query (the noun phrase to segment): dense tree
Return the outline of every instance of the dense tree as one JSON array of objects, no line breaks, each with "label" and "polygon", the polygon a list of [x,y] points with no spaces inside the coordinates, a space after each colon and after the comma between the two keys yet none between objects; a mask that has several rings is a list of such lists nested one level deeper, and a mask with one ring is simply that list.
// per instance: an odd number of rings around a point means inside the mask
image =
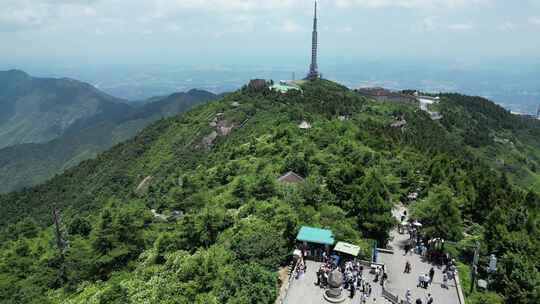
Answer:
[{"label": "dense tree", "polygon": [[457,241],[463,239],[463,224],[459,207],[458,202],[451,190],[446,185],[436,187],[430,191],[428,197],[424,200],[414,205],[411,213],[412,217],[417,219],[423,224],[422,231],[429,238],[438,237],[448,240]]},{"label": "dense tree", "polygon": [[271,270],[276,270],[278,266],[282,264],[290,249],[286,247],[286,243],[278,231],[269,226],[263,221],[246,219],[237,226],[233,235],[229,242],[232,251],[235,252],[237,258],[242,261],[247,262],[257,263]]},{"label": "dense tree", "polygon": [[70,235],[78,235],[86,237],[90,234],[92,228],[90,222],[86,219],[79,216],[75,216],[71,221],[68,226],[68,230],[67,230]]},{"label": "dense tree", "polygon": [[388,239],[390,229],[395,224],[395,220],[391,213],[393,205],[390,201],[390,195],[379,172],[375,169],[368,172],[364,178],[360,186],[353,189],[351,206],[352,205],[351,213],[357,216],[359,226],[368,238],[372,238],[378,241],[378,246],[385,246]]}]

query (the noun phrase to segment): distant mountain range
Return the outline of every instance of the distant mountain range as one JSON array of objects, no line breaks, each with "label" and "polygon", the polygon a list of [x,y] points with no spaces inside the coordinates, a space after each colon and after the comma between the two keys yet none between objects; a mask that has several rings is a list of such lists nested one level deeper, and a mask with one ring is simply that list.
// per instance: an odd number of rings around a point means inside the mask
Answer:
[{"label": "distant mountain range", "polygon": [[152,98],[142,103],[129,104],[122,100],[105,94],[89,84],[70,79],[34,78],[21,71],[12,70],[0,73],[0,192],[6,192],[41,183],[56,174],[98,154],[116,144],[132,137],[149,124],[161,118],[172,116],[187,110],[195,106],[217,98],[215,94],[200,90],[194,90],[184,93],[176,93],[169,96]]},{"label": "distant mountain range", "polygon": [[12,70],[10,71],[0,72],[0,148],[23,143],[38,143],[50,141],[69,132],[74,132],[99,122],[117,122],[134,109],[122,100],[108,95],[98,90],[89,84],[66,78],[59,79],[47,78],[34,78],[21,71]]}]

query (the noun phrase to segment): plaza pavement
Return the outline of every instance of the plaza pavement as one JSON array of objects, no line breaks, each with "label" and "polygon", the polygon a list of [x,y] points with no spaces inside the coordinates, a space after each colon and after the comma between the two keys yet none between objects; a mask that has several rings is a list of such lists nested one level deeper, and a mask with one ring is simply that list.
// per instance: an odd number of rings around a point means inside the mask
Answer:
[{"label": "plaza pavement", "polygon": [[[316,273],[322,263],[310,261],[306,261],[307,267],[307,271],[301,278],[297,279],[293,278],[286,297],[283,303],[286,304],[330,304],[324,299],[323,294],[324,290],[315,285],[317,279],[316,277]],[[381,296],[382,290],[381,285],[373,281],[374,277],[368,270],[364,270],[363,276],[368,279],[372,286],[372,295],[366,303],[371,304],[373,303],[373,298],[377,299],[376,304],[389,303]],[[361,299],[359,290],[356,293],[354,299],[349,299],[349,291],[344,290],[343,293],[347,297],[343,304],[360,304]]]},{"label": "plaza pavement", "polygon": [[[434,297],[434,304],[460,304],[458,297],[456,285],[454,280],[448,280],[448,289],[441,288],[442,278],[442,270],[439,266],[434,266],[422,260],[420,255],[414,253],[411,255],[404,256],[403,246],[409,238],[409,233],[399,234],[396,228],[391,233],[391,240],[389,245],[389,249],[394,250],[393,254],[379,252],[378,262],[385,264],[389,279],[385,287],[401,299],[405,299],[407,289],[411,290],[413,302],[418,298],[421,298],[424,304],[428,292]],[[435,273],[433,284],[426,289],[416,287],[418,282],[418,276],[423,273],[428,273],[431,267],[434,267]],[[401,205],[394,210],[394,214],[399,220],[399,215],[406,209]],[[410,262],[412,266],[411,274],[404,273],[404,269],[406,261]]]},{"label": "plaza pavement", "polygon": [[[388,275],[388,279],[386,285],[386,289],[399,296],[400,300],[405,299],[405,294],[408,288],[411,290],[413,302],[418,298],[422,299],[422,303],[426,303],[426,297],[429,292],[434,297],[434,304],[460,304],[457,293],[457,289],[453,280],[448,280],[448,289],[441,288],[442,276],[442,269],[434,265],[435,273],[433,284],[426,289],[421,288],[417,288],[418,276],[422,273],[428,273],[432,266],[428,263],[424,262],[419,255],[415,254],[404,256],[403,246],[410,236],[407,233],[399,234],[396,228],[391,231],[391,239],[389,245],[389,249],[393,250],[394,254],[379,252],[377,262],[385,264]],[[307,271],[301,278],[297,279],[293,278],[285,298],[282,304],[329,304],[323,297],[324,290],[315,285],[316,279],[316,273],[322,263],[307,261]],[[372,304],[375,297],[377,303],[391,303],[382,297],[382,289],[380,284],[373,282],[373,276],[366,269],[363,274],[371,282],[372,288],[372,297],[365,303]],[[360,294],[358,291],[354,299],[350,299],[348,290],[343,292],[347,297],[343,304],[360,304]],[[393,210],[394,216],[399,217],[405,209],[402,205]],[[405,264],[407,260],[411,263],[412,267],[411,273],[407,274],[403,272]]]}]

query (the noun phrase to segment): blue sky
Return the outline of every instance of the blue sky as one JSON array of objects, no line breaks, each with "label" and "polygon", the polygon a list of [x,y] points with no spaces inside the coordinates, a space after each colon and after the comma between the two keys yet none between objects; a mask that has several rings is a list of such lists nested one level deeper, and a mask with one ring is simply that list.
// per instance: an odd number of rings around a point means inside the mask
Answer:
[{"label": "blue sky", "polygon": [[[1,0],[0,5],[0,65],[5,66],[93,66],[117,65],[132,66],[155,65],[253,65],[271,68],[283,65],[307,65],[309,59],[311,18],[313,1],[306,0],[60,0]],[[346,64],[350,62],[446,62],[450,64],[506,64],[540,62],[540,0],[320,0],[320,42],[321,70],[327,64]]]}]

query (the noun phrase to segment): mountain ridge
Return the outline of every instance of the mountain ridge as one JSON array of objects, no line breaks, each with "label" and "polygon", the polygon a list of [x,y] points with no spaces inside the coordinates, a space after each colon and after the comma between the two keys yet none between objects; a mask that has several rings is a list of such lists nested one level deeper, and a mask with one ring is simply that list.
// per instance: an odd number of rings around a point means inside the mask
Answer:
[{"label": "mountain ridge", "polygon": [[[16,81],[29,82],[37,81],[50,92],[54,92],[56,84],[51,86],[42,82],[58,82],[60,86],[71,86],[78,87],[83,86],[85,90],[112,100],[101,103],[93,114],[73,121],[49,140],[32,143],[23,143],[0,148],[0,193],[19,189],[38,184],[86,159],[94,157],[99,153],[122,141],[132,137],[146,125],[156,120],[178,114],[194,106],[218,98],[215,94],[201,90],[194,89],[187,92],[174,93],[137,107],[125,104],[122,100],[113,98],[90,85],[68,78],[49,79],[45,78],[37,80],[19,69],[6,72],[0,72],[0,84],[5,87],[0,87],[0,99],[2,92],[18,91]],[[1,81],[8,77],[12,77],[11,81]],[[30,118],[40,115],[38,110]],[[16,118],[4,122],[9,125]],[[12,133],[8,132],[4,136],[11,136]],[[26,83],[23,88],[29,87]],[[13,123],[20,124],[25,122]]]},{"label": "mountain ridge", "polygon": [[49,141],[60,136],[69,130],[82,128],[91,122],[98,120],[103,121],[114,120],[131,111],[132,107],[121,100],[100,91],[90,84],[67,78],[35,78],[19,70],[0,71],[0,111],[4,114],[0,114],[0,148],[21,143],[36,143]]}]

